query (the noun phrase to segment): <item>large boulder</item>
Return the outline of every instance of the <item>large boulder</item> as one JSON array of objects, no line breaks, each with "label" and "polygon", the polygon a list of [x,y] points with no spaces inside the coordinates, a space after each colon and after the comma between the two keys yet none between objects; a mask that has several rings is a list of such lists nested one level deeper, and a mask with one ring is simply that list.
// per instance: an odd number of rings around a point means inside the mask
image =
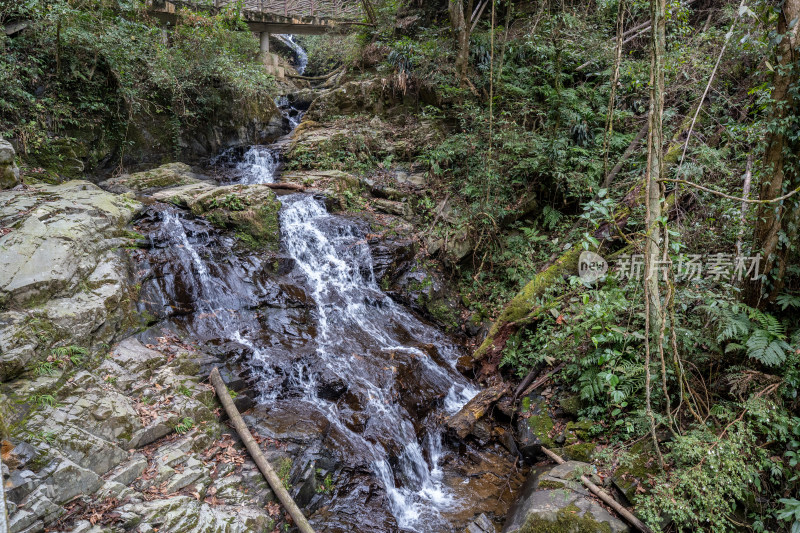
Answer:
[{"label": "large boulder", "polygon": [[162,190],[153,194],[154,199],[189,208],[193,214],[204,217],[216,227],[233,231],[239,239],[252,248],[277,250],[280,238],[278,213],[280,209],[280,203],[272,190],[264,185],[233,185],[217,187],[200,181],[185,185]]},{"label": "large boulder", "polygon": [[99,184],[103,188],[115,193],[123,193],[131,191],[148,194],[166,188],[190,184],[200,183],[203,176],[193,173],[191,167],[183,163],[170,163],[146,171],[129,174],[125,174],[111,178]]},{"label": "large boulder", "polygon": [[0,138],[0,189],[7,189],[13,187],[19,183],[19,170],[16,166],[15,161],[15,151],[12,145],[7,141]]},{"label": "large boulder", "polygon": [[0,227],[7,228],[0,238],[0,329],[0,382],[17,375],[49,357],[52,346],[66,344],[89,348],[97,344],[110,343],[124,328],[124,323],[132,318],[127,258],[119,248],[127,242],[124,228],[140,205],[128,197],[112,195],[85,181],[75,181],[56,186],[41,185],[24,190],[0,190]]},{"label": "large boulder", "polygon": [[618,533],[631,531],[625,523],[613,516],[594,500],[588,491],[579,480],[582,475],[593,476],[593,465],[576,461],[568,461],[540,473],[526,484],[526,489],[512,510],[503,529],[503,533]]}]

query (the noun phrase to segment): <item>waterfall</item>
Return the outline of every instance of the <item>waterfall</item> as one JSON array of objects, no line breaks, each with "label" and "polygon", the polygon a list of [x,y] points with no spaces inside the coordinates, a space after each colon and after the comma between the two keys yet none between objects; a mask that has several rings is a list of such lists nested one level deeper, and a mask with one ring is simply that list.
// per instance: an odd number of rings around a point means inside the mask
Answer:
[{"label": "waterfall", "polygon": [[[160,222],[150,236],[157,248],[168,254],[159,299],[184,309],[175,317],[196,333],[215,342],[234,342],[248,349],[248,360],[260,389],[259,403],[269,407],[289,395],[302,412],[321,414],[371,469],[385,490],[389,509],[400,527],[416,532],[439,531],[447,527],[441,513],[461,505],[444,482],[442,434],[437,424],[424,422],[408,410],[423,404],[434,421],[437,412],[450,413],[458,409],[478,391],[452,367],[460,352],[446,337],[385,295],[376,282],[370,249],[366,239],[368,227],[358,221],[328,213],[322,202],[307,194],[283,196],[280,217],[283,249],[294,261],[294,275],[304,283],[313,311],[313,349],[300,358],[276,363],[274,349],[260,337],[256,311],[251,311],[252,283],[235,278],[236,265],[226,253],[227,241],[214,233],[209,224],[173,206],[161,206],[153,214]],[[357,411],[364,421],[363,427],[353,428],[346,406],[320,393],[324,380],[341,382],[358,400]],[[424,398],[408,398],[418,393],[415,388],[425,391]]]},{"label": "waterfall", "polygon": [[252,146],[245,153],[241,160],[236,164],[236,171],[242,176],[240,182],[246,184],[256,184],[273,183],[275,180],[275,174],[278,164],[278,157],[272,150],[267,147],[261,146]]},{"label": "waterfall", "polygon": [[275,36],[279,39],[295,53],[295,67],[299,75],[303,74],[308,63],[308,56],[306,52],[295,40],[295,35],[279,34]]},{"label": "waterfall", "polygon": [[[375,276],[370,248],[367,242],[368,226],[361,221],[328,213],[321,201],[306,193],[281,196],[280,224],[282,249],[293,260],[291,278],[302,284],[304,312],[299,333],[294,323],[279,322],[278,336],[284,334],[287,325],[299,344],[301,351],[289,350],[275,342],[276,330],[262,319],[252,293],[259,284],[232,274],[250,275],[255,271],[250,264],[237,267],[243,259],[229,256],[224,242],[217,242],[211,250],[201,228],[205,222],[192,220],[171,207],[164,209],[158,237],[181,267],[177,275],[191,277],[178,283],[166,275],[161,291],[193,307],[198,319],[185,321],[215,344],[235,343],[248,349],[247,360],[259,392],[258,402],[277,415],[290,402],[293,412],[312,413],[325,419],[357,464],[370,468],[386,493],[389,509],[399,527],[406,531],[433,532],[449,528],[443,514],[464,505],[447,484],[440,417],[455,413],[479,391],[454,369],[461,350],[450,339],[394,301],[380,289]],[[260,184],[275,182],[280,152],[268,146],[252,146],[245,149],[229,149],[211,162],[222,170],[229,183]],[[286,96],[276,101],[293,130],[302,118],[302,111],[292,108]],[[291,36],[280,36],[296,53],[299,73],[306,67],[307,55]],[[174,286],[186,287],[191,296],[169,292],[170,280]],[[343,394],[325,392],[331,383]]]},{"label": "waterfall", "polygon": [[[439,334],[382,293],[375,280],[370,251],[363,234],[353,223],[329,214],[321,203],[309,195],[291,195],[283,199],[281,222],[284,246],[306,279],[317,307],[318,320],[317,355],[324,361],[326,372],[336,375],[368,392],[369,401],[366,410],[370,415],[370,422],[384,438],[402,446],[395,472],[390,468],[388,452],[379,445],[364,441],[373,449],[375,474],[385,486],[393,513],[401,527],[419,531],[436,530],[439,510],[452,505],[455,500],[442,485],[442,471],[438,463],[441,453],[441,435],[438,428],[430,430],[424,438],[430,462],[426,461],[408,413],[393,397],[395,383],[391,372],[383,371],[385,360],[371,364],[353,355],[366,352],[390,354],[398,358],[409,357],[421,362],[430,380],[436,382],[447,393],[446,408],[457,410],[478,391],[449,366],[441,367],[426,353],[394,334],[402,327],[419,341],[447,345]],[[313,384],[303,388],[310,393],[305,400],[317,405],[325,402],[315,396]],[[341,425],[331,405],[324,410],[334,424]],[[445,349],[446,354],[452,362],[456,354]]]}]

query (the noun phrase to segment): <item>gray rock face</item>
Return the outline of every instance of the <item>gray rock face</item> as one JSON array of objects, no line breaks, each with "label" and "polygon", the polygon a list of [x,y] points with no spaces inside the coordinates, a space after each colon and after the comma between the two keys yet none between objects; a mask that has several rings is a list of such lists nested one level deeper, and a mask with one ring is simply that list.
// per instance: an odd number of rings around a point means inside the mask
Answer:
[{"label": "gray rock face", "polygon": [[[73,181],[57,186],[40,185],[23,191],[12,190],[0,191],[0,225],[12,229],[0,238],[0,326],[0,382],[15,376],[44,356],[50,344],[60,338],[69,339],[71,344],[82,346],[113,340],[126,313],[124,309],[130,290],[126,264],[117,248],[124,242],[118,237],[140,205],[127,197],[110,194],[87,182]],[[39,306],[25,313],[19,310]]]},{"label": "gray rock face", "polygon": [[503,533],[523,533],[540,529],[605,533],[622,533],[631,531],[626,523],[613,516],[595,501],[579,480],[581,475],[593,475],[593,465],[576,461],[569,461],[540,473],[527,484],[525,490],[510,514],[503,529]]},{"label": "gray rock face", "polygon": [[198,183],[203,176],[194,174],[190,166],[183,163],[169,163],[151,170],[130,174],[121,175],[100,183],[100,187],[115,193],[125,193],[131,191],[147,193],[166,188]]},{"label": "gray rock face", "polygon": [[0,189],[7,189],[15,186],[20,183],[19,174],[19,170],[15,164],[15,151],[12,145],[7,141],[0,138]]},{"label": "gray rock face", "polygon": [[6,227],[19,215],[20,209],[29,214],[15,225],[13,230],[0,238],[4,252],[0,258],[0,303],[21,306],[53,297],[70,296],[76,285],[87,277],[100,265],[101,254],[121,244],[112,237],[131,219],[139,204],[128,198],[106,193],[93,184],[83,181],[74,181],[56,186],[37,186],[33,192],[3,191],[0,195],[0,218]]}]

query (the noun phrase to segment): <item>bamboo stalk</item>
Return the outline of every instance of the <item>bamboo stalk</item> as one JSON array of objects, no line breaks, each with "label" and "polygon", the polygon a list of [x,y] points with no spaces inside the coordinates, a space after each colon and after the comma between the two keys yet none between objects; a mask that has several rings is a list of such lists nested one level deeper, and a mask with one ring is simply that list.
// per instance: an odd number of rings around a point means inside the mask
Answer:
[{"label": "bamboo stalk", "polygon": [[[640,531],[644,533],[652,533],[652,530],[602,489],[589,480],[587,476],[581,475],[581,481],[588,489],[605,503],[611,507],[621,516]],[[565,460],[546,447],[542,446],[542,451],[551,459],[558,464],[564,464]]]},{"label": "bamboo stalk", "polygon": [[297,527],[301,533],[314,533],[313,529],[299,508],[283,485],[282,481],[275,472],[259,447],[237,409],[217,368],[215,366],[210,375],[210,380],[226,412],[230,418],[239,436],[244,443],[247,450],[262,473],[279,500],[286,509]]}]

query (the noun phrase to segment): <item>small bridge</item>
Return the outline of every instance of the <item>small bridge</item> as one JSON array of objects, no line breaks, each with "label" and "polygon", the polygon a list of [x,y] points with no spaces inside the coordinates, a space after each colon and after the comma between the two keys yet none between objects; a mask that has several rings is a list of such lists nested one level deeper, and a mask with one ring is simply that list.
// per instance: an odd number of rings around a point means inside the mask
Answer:
[{"label": "small bridge", "polygon": [[264,38],[270,34],[295,34],[306,35],[348,31],[360,25],[368,25],[374,21],[374,11],[369,0],[209,0],[205,2],[197,2],[182,0],[147,0],[147,9],[156,17],[166,22],[174,23],[180,9],[209,12],[215,14],[238,10],[250,30],[262,35],[262,51],[264,51]]}]

